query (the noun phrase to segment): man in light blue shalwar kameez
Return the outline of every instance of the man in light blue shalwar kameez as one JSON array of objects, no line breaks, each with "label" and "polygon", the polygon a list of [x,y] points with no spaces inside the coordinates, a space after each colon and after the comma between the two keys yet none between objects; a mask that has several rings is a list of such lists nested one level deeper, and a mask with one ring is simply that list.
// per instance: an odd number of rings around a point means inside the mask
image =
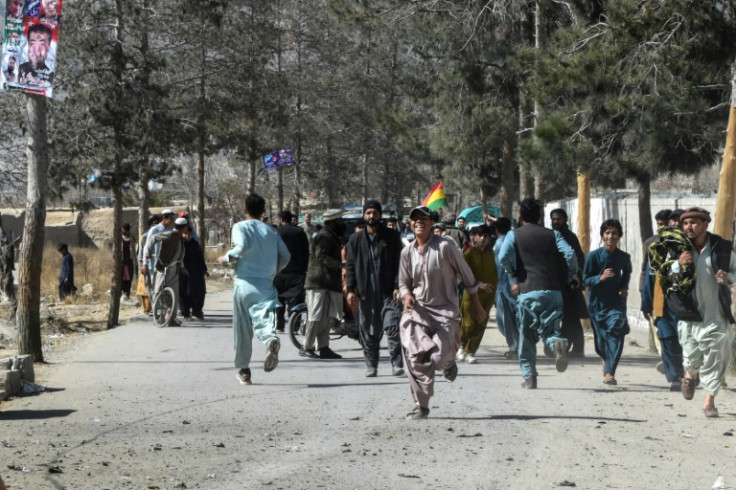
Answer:
[{"label": "man in light blue shalwar kameez", "polygon": [[265,202],[262,197],[256,194],[250,194],[246,199],[246,219],[234,225],[232,232],[232,249],[217,260],[222,264],[234,264],[233,313],[233,327],[235,356],[234,365],[239,369],[237,377],[242,384],[251,384],[251,372],[249,366],[252,354],[252,341],[254,333],[257,338],[266,345],[267,355],[264,361],[264,369],[267,373],[277,367],[280,342],[276,334],[276,316],[275,309],[280,306],[273,280],[276,274],[288,264],[290,255],[286,246],[274,228],[260,220],[265,210]]},{"label": "man in light blue shalwar kameez", "polygon": [[[496,221],[496,229],[498,236],[494,248],[496,266],[498,273],[498,282],[495,301],[496,311],[496,321],[498,330],[505,337],[509,350],[503,354],[508,359],[518,359],[519,332],[516,321],[516,297],[512,294],[511,289],[510,277],[500,263],[500,251],[507,235],[511,229],[511,222],[509,218],[501,217]],[[515,253],[511,260],[515,263]]]},{"label": "man in light blue shalwar kameez", "polygon": [[[540,338],[555,352],[557,372],[564,372],[567,367],[567,340],[559,334],[559,326],[563,313],[562,289],[575,277],[578,267],[574,252],[559,232],[547,229],[537,224],[541,216],[541,204],[537,199],[528,198],[521,201],[520,210],[522,227],[508,233],[501,248],[499,261],[511,278],[512,291],[519,295],[517,301],[517,321],[520,329],[519,344],[519,362],[524,380],[522,388],[537,389],[536,344]],[[567,263],[567,278],[565,274],[563,263]]]}]

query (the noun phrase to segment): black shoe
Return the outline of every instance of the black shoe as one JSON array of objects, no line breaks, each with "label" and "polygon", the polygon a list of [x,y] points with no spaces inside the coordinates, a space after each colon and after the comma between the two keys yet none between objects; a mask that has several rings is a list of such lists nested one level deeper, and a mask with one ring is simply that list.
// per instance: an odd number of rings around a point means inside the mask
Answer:
[{"label": "black shoe", "polygon": [[556,369],[558,372],[562,372],[566,371],[568,364],[568,354],[566,348],[564,339],[557,339],[554,344],[554,351],[556,359]]},{"label": "black shoe", "polygon": [[196,313],[192,315],[195,318],[199,320],[204,320],[204,317],[202,313]]},{"label": "black shoe", "polygon": [[453,364],[449,367],[447,369],[443,370],[443,374],[445,378],[448,382],[452,382],[456,379],[458,372],[457,364],[454,361]]},{"label": "black shoe", "polygon": [[244,369],[240,369],[236,376],[240,383],[244,385],[250,385],[252,384],[251,379],[251,372],[249,368],[242,368]]},{"label": "black shoe", "polygon": [[523,383],[521,385],[522,388],[529,389],[537,389],[537,378],[536,376],[532,376],[530,377],[525,379]]},{"label": "black shoe", "polygon": [[300,349],[299,351],[299,355],[303,357],[314,359],[320,359],[320,356],[316,353],[315,349]]},{"label": "black shoe", "polygon": [[319,359],[342,359],[342,356],[338,354],[333,351],[328,347],[325,347],[320,349]]}]

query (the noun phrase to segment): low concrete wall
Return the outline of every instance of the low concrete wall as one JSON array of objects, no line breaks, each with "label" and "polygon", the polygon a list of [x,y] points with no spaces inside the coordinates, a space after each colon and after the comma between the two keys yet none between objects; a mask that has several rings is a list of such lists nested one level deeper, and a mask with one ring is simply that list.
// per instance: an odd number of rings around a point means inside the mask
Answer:
[{"label": "low concrete wall", "polygon": [[20,396],[22,392],[23,382],[34,383],[35,377],[32,356],[28,355],[23,355],[10,358],[0,359],[0,401],[6,400],[11,397]]}]

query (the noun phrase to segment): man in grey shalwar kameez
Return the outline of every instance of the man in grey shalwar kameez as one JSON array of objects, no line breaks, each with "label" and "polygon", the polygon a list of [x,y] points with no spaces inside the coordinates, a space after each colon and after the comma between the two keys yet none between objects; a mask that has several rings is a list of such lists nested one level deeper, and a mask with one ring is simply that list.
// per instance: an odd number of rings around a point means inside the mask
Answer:
[{"label": "man in grey shalwar kameez", "polygon": [[411,225],[416,241],[402,250],[399,280],[399,290],[404,303],[404,311],[400,324],[400,333],[405,365],[413,398],[416,404],[413,410],[407,414],[407,419],[423,419],[429,415],[429,400],[433,395],[435,370],[442,370],[446,379],[451,382],[457,377],[455,355],[460,344],[460,327],[461,317],[458,304],[457,285],[457,276],[460,276],[470,297],[474,318],[485,318],[485,314],[478,298],[477,289],[484,286],[476,281],[471,270],[452,241],[433,234],[429,208],[422,206],[413,209],[410,214]]},{"label": "man in grey shalwar kameez", "polygon": [[703,411],[706,417],[718,417],[718,411],[715,405],[715,398],[722,385],[722,381],[731,359],[731,346],[734,336],[731,326],[735,321],[731,311],[731,286],[736,280],[736,259],[731,242],[706,231],[711,220],[709,212],[703,208],[695,207],[686,210],[680,217],[681,226],[694,246],[693,251],[683,251],[671,267],[670,274],[676,276],[686,264],[695,264],[695,287],[692,294],[699,318],[684,319],[684,315],[679,315],[678,334],[683,351],[683,364],[685,375],[681,387],[684,398],[690,401],[694,396],[695,389],[699,382],[703,385],[705,396]]}]

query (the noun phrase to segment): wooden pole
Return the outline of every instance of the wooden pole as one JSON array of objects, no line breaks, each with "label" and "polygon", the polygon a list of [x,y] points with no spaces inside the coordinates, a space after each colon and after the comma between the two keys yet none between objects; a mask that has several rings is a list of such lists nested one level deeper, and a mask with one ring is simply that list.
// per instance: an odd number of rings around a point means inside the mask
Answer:
[{"label": "wooden pole", "polygon": [[590,250],[590,182],[587,173],[579,170],[577,174],[578,194],[578,210],[577,231],[578,237],[583,253],[587,255]]},{"label": "wooden pole", "polygon": [[726,140],[726,144],[720,173],[719,184],[713,228],[713,232],[730,241],[733,235],[733,224],[736,201],[734,193],[736,185],[736,162],[734,152],[734,145],[736,138],[736,78],[732,80],[732,92]]}]

